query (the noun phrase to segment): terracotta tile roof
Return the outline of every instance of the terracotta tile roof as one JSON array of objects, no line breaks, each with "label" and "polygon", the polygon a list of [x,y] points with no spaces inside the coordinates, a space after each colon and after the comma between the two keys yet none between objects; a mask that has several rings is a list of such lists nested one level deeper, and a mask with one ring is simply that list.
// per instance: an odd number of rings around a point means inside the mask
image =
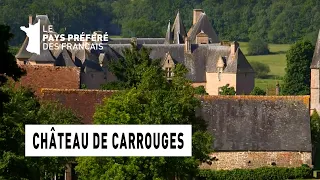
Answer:
[{"label": "terracotta tile roof", "polygon": [[93,122],[93,113],[94,115],[96,105],[101,104],[103,100],[103,98],[108,97],[109,97],[116,91],[98,90],[94,90],[72,89],[50,89],[45,88],[41,89],[41,96],[40,96],[43,100],[56,101],[60,102],[61,103],[67,107],[70,108],[77,114],[82,118],[83,123],[90,124]]},{"label": "terracotta tile roof", "polygon": [[16,83],[16,86],[20,86],[29,87],[34,90],[38,96],[40,92],[40,88],[66,88],[75,89],[80,88],[80,68],[76,67],[63,67],[45,66],[25,65],[20,66],[25,69],[27,73],[26,75],[21,78],[19,82]]}]

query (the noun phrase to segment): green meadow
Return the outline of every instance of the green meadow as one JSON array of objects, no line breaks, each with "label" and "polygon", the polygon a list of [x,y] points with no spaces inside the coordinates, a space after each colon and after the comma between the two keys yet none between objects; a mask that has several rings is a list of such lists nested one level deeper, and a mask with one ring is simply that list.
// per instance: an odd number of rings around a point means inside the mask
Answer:
[{"label": "green meadow", "polygon": [[272,89],[276,87],[274,86],[278,83],[276,82],[282,83],[282,78],[283,78],[285,74],[286,60],[286,51],[290,49],[290,44],[269,44],[270,54],[266,55],[250,56],[247,55],[248,50],[248,43],[246,42],[240,42],[240,47],[242,51],[246,56],[246,57],[250,63],[251,62],[258,61],[267,65],[270,67],[270,71],[269,76],[267,79],[256,79],[255,82],[255,86],[259,87],[265,90]]}]

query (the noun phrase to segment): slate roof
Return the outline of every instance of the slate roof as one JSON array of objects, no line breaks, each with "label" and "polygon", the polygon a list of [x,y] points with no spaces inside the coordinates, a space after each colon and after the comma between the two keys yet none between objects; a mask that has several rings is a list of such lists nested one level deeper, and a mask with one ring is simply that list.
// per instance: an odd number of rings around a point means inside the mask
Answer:
[{"label": "slate roof", "polygon": [[184,40],[187,35],[185,28],[185,27],[182,20],[180,16],[180,12],[178,10],[178,12],[175,19],[174,23],[173,23],[171,31],[173,35],[173,43],[177,44],[184,43]]},{"label": "slate roof", "polygon": [[[226,59],[226,66],[223,72],[226,73],[235,73],[242,72],[253,73],[254,71],[241,51],[240,48],[236,51],[236,56],[234,60],[230,58],[231,47],[218,44],[202,44],[198,45],[194,44],[192,46],[192,54],[186,54],[184,50],[184,44],[146,44],[142,47],[145,47],[151,49],[150,56],[153,59],[164,59],[168,51],[175,63],[182,63],[189,69],[189,73],[186,77],[195,82],[206,82],[206,77],[205,72],[212,73],[216,73],[217,69],[216,65],[220,56]],[[122,57],[122,53],[126,48],[130,48],[132,46],[129,44],[111,44],[104,46],[103,50],[104,56],[104,61],[116,60]]]},{"label": "slate roof", "polygon": [[98,53],[93,51],[91,52],[87,50],[78,50],[80,51],[76,52],[75,59],[75,61],[80,63],[81,61],[82,70],[87,73],[90,72],[99,72],[103,71],[103,70],[99,63],[99,55]]},{"label": "slate roof", "polygon": [[60,53],[56,60],[55,64],[56,66],[60,66],[77,67],[72,59],[72,55],[71,52],[67,51],[69,50],[63,49]]},{"label": "slate roof", "polygon": [[320,69],[320,29],[319,32],[317,41],[313,57],[312,62],[310,68],[313,69]]},{"label": "slate roof", "polygon": [[163,43],[168,44],[172,44],[170,43],[174,40],[172,40],[171,25],[170,21],[169,21],[167,29],[165,38],[165,42]]},{"label": "slate roof", "polygon": [[29,39],[30,38],[26,37],[21,47],[18,52],[15,56],[16,58],[21,59],[19,58],[24,59],[24,58],[29,59],[32,55],[32,54],[26,50],[28,43]]},{"label": "slate roof", "polygon": [[212,44],[213,43],[219,43],[220,41],[207,16],[205,13],[201,13],[199,18],[196,24],[193,25],[190,29],[188,33],[188,37],[189,37],[191,42],[194,43],[196,43],[196,35],[200,33],[202,31],[206,34],[207,34]]},{"label": "slate roof", "polygon": [[296,151],[311,152],[312,148],[311,143],[310,118],[309,105],[309,96],[234,96],[209,96],[200,98],[202,103],[201,109],[198,113],[208,122],[208,130],[214,137],[214,143],[213,147],[215,151]]},{"label": "slate roof", "polygon": [[[32,54],[32,56],[28,59],[32,61],[43,62],[41,63],[45,62],[49,62],[52,63],[50,62],[54,63],[56,59],[55,58],[50,50],[46,49],[40,48],[40,55],[36,54]],[[41,48],[43,46],[42,43],[40,44]]]}]

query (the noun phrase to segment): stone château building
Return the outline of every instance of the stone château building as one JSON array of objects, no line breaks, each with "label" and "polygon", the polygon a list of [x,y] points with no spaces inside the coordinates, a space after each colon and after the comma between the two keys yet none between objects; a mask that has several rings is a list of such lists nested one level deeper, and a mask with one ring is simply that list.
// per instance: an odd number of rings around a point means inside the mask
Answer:
[{"label": "stone ch\u00e2teau building", "polygon": [[310,104],[311,108],[311,114],[313,110],[316,110],[319,114],[320,110],[320,30],[318,36],[316,45],[312,61],[310,68],[311,68],[311,77],[310,90],[311,100]]},{"label": "stone ch\u00e2teau building", "polygon": [[[254,87],[254,72],[240,48],[238,42],[222,42],[220,41],[207,16],[200,8],[193,11],[193,24],[187,33],[179,12],[177,14],[173,24],[169,22],[165,38],[120,38],[112,39],[103,45],[102,51],[74,50],[70,49],[48,50],[41,50],[40,55],[32,54],[26,51],[28,40],[28,36],[25,40],[16,57],[18,64],[81,67],[81,83],[86,85],[87,88],[94,89],[100,88],[100,85],[109,82],[115,81],[116,77],[108,70],[107,65],[109,61],[124,58],[122,53],[125,48],[130,48],[131,42],[136,43],[138,47],[144,46],[151,49],[150,57],[153,59],[162,59],[163,69],[167,71],[168,78],[171,78],[173,69],[176,63],[183,63],[189,70],[188,77],[192,82],[195,87],[200,86],[204,86],[207,92],[211,95],[217,95],[219,92],[219,88],[227,84],[234,87],[238,94],[249,94]],[[41,20],[41,27],[46,26],[51,24],[47,15],[36,15],[34,23],[32,17],[29,17],[29,24],[35,23]]]}]

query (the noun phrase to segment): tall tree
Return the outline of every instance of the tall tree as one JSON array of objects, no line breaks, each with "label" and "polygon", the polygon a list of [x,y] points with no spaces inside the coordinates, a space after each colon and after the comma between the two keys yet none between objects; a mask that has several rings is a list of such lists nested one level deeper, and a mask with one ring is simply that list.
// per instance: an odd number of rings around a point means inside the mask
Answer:
[{"label": "tall tree", "polygon": [[310,65],[312,60],[313,54],[315,47],[308,41],[298,41],[293,45],[287,53],[286,55],[287,61],[286,73],[284,79],[283,94],[288,95],[306,95],[310,93]]},{"label": "tall tree", "polygon": [[0,85],[4,84],[7,80],[9,76],[15,80],[18,80],[24,73],[22,69],[18,67],[15,58],[9,51],[9,42],[12,37],[13,39],[13,35],[10,31],[10,26],[0,25],[0,51],[2,58],[1,56],[0,65]]},{"label": "tall tree", "polygon": [[153,65],[159,65],[160,60],[152,60],[149,56],[150,50],[144,47],[143,47],[139,49],[138,48],[133,42],[131,48],[128,48],[124,49],[123,54],[124,54],[123,58],[117,59],[119,60],[114,60],[110,61],[107,65],[110,71],[116,76],[119,81],[120,82],[117,82],[109,83],[103,86],[104,89],[114,89],[112,88],[120,89],[124,89],[119,86],[128,87],[136,86],[138,82],[140,82],[141,79],[143,74],[146,70],[149,67]]},{"label": "tall tree", "polygon": [[[9,76],[15,80],[18,80],[25,72],[20,68],[18,66],[15,60],[15,58],[9,51],[9,41],[13,36],[14,35],[10,32],[10,28],[9,26],[1,25],[0,23],[0,52],[2,57],[0,60],[0,87],[5,83],[7,82]],[[8,100],[8,96],[0,90],[0,118],[2,114],[3,104],[3,103],[7,101]]]},{"label": "tall tree", "polygon": [[2,86],[0,89],[8,95],[8,101],[4,103],[3,114],[0,118],[0,179],[7,179],[11,180],[18,179],[38,179],[41,177],[44,179],[51,179],[54,174],[58,174],[64,171],[65,164],[71,159],[67,158],[57,158],[53,157],[33,158],[25,157],[25,129],[24,131],[25,124],[71,124],[80,123],[79,118],[73,114],[70,110],[66,109],[60,105],[47,102],[40,104],[34,94],[30,91],[26,89],[15,89],[9,86]]},{"label": "tall tree", "polygon": [[[183,65],[178,64],[174,70],[174,76],[171,82],[167,81],[161,68],[155,64],[145,68],[144,64],[138,64],[134,69],[144,69],[135,86],[126,90],[119,92],[110,98],[105,100],[103,104],[97,109],[94,115],[94,124],[192,124],[193,130],[193,151],[192,149],[193,157],[180,158],[170,157],[119,157],[115,158],[109,157],[83,157],[77,158],[78,165],[76,167],[76,171],[79,175],[79,179],[91,179],[95,180],[108,178],[117,179],[135,179],[139,180],[158,179],[187,178],[196,174],[200,163],[209,159],[208,155],[211,151],[212,139],[210,135],[206,132],[206,125],[203,119],[196,116],[195,112],[196,108],[200,106],[200,101],[194,95],[194,89],[185,77],[187,70]],[[149,56],[143,55],[137,50],[129,51],[126,57],[134,57],[138,54],[143,57],[142,61],[148,62]]]}]

